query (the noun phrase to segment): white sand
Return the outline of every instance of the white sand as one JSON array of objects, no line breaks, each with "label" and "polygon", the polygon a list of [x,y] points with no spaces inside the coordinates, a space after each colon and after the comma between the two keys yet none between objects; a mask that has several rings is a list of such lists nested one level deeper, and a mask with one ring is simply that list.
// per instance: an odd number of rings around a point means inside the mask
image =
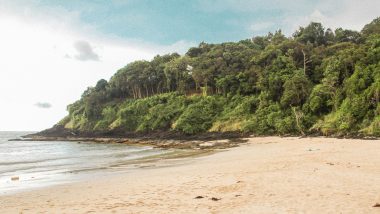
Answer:
[{"label": "white sand", "polygon": [[[243,146],[207,156],[195,158],[182,164],[178,164],[168,167],[138,170],[106,179],[95,179],[90,181],[50,187],[11,195],[0,196],[0,213],[136,213],[380,213],[380,207],[373,207],[376,203],[380,203],[380,140],[345,140],[322,138],[288,138],[266,137],[264,138],[250,138],[248,144]],[[221,200],[215,201],[211,200],[212,196]],[[204,196],[200,199],[193,199],[197,196]]]}]

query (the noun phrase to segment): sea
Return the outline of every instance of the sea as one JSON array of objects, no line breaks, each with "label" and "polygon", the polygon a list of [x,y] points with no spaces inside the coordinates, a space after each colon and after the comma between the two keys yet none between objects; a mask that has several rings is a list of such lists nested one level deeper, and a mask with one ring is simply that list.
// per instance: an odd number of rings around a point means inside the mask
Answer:
[{"label": "sea", "polygon": [[8,141],[11,139],[18,139],[33,132],[0,132],[0,195],[7,194],[39,188],[54,185],[79,181],[86,178],[103,176],[114,173],[120,172],[120,169],[129,169],[134,161],[146,159],[163,155],[171,151],[154,148],[150,146],[134,146],[117,143],[72,142],[68,141],[23,141],[19,140],[13,141]]}]

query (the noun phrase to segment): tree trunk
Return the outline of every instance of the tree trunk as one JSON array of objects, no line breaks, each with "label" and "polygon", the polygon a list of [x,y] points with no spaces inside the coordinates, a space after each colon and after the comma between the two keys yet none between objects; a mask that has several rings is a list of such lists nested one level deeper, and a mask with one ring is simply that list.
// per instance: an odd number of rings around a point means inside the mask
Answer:
[{"label": "tree trunk", "polygon": [[145,85],[146,97],[149,97],[149,93],[147,85]]},{"label": "tree trunk", "polygon": [[304,133],[302,128],[300,124],[300,120],[302,117],[303,116],[301,112],[301,114],[298,112],[297,111],[295,107],[291,107],[295,116],[296,120],[296,123],[297,127],[303,136],[304,135],[306,134]]},{"label": "tree trunk", "polygon": [[150,90],[151,90],[151,94],[154,95],[155,95],[153,87],[153,85],[151,85]]},{"label": "tree trunk", "polygon": [[307,59],[307,57],[305,52],[302,48],[301,52],[302,50],[303,58],[303,65],[304,75],[306,76],[307,75],[306,72],[306,68],[307,64],[311,62],[311,60]]},{"label": "tree trunk", "polygon": [[135,86],[132,87],[133,98],[136,99],[136,95]]},{"label": "tree trunk", "polygon": [[303,49],[302,48],[303,57],[303,61],[304,75],[306,75],[306,55]]},{"label": "tree trunk", "polygon": [[207,96],[208,92],[208,84],[206,80],[203,94],[203,96]]}]

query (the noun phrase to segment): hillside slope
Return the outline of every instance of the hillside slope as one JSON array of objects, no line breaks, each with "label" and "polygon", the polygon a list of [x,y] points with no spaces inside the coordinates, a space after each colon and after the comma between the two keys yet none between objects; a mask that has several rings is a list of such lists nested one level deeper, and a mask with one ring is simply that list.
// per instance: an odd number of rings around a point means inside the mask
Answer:
[{"label": "hillside slope", "polygon": [[133,62],[117,71],[109,81],[101,80],[93,87],[89,87],[78,101],[68,106],[69,115],[63,119],[53,128],[44,132],[58,135],[63,131],[67,133],[117,133],[122,134],[164,132],[177,132],[191,135],[208,132],[240,132],[264,135],[284,134],[302,135],[309,134],[347,136],[380,136],[380,17],[368,24],[359,32],[339,28],[334,30],[326,29],[319,23],[313,23],[301,28],[288,39],[280,31],[234,43],[210,44],[202,43],[197,47],[190,48],[184,56],[174,53],[156,57],[150,61],[139,61]]}]

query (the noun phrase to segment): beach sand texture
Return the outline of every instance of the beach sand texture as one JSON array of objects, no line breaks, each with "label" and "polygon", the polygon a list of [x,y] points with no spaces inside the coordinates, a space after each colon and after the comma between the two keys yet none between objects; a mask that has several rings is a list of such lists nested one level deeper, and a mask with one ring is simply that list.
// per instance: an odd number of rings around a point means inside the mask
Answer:
[{"label": "beach sand texture", "polygon": [[375,203],[380,203],[380,140],[368,140],[320,138],[299,138],[262,137],[252,138],[244,145],[207,156],[197,157],[182,162],[181,160],[169,167],[157,167],[140,169],[107,178],[95,179],[85,182],[60,185],[9,195],[0,196],[0,213],[164,213],[380,213],[380,207],[374,207]]}]

